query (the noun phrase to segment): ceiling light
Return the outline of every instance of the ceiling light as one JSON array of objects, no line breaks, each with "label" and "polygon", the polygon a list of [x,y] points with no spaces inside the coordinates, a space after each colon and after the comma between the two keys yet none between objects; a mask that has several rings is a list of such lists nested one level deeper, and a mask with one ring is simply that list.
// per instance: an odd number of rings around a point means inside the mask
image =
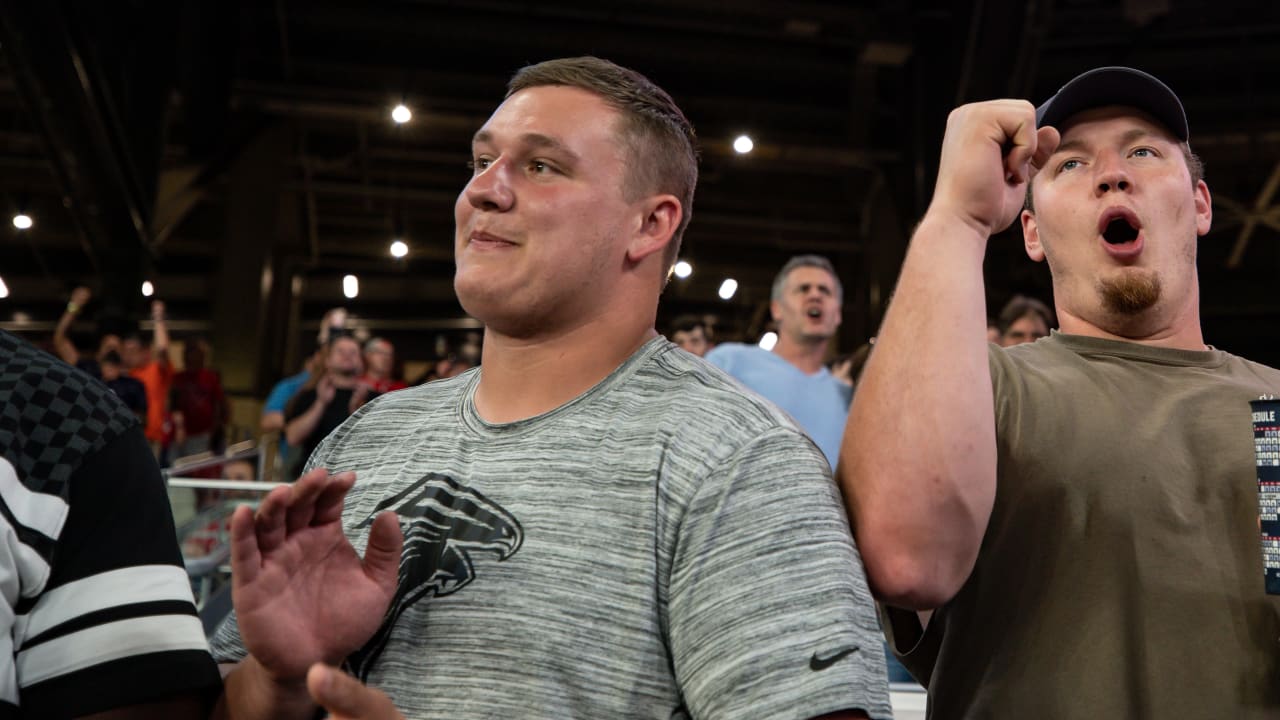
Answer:
[{"label": "ceiling light", "polygon": [[740,154],[745,154],[749,153],[753,150],[754,146],[753,140],[748,135],[739,135],[733,142],[733,147],[736,152]]},{"label": "ceiling light", "polygon": [[343,279],[343,294],[349,299],[353,299],[357,297],[359,293],[359,285],[357,277],[354,275],[346,275]]},{"label": "ceiling light", "polygon": [[723,281],[718,291],[719,297],[725,300],[731,299],[734,295],[738,287],[738,283],[735,279],[729,278]]},{"label": "ceiling light", "polygon": [[767,351],[772,351],[778,340],[778,335],[774,332],[770,331],[763,334],[758,343],[759,347]]},{"label": "ceiling light", "polygon": [[412,118],[412,113],[408,107],[403,104],[397,104],[391,112],[391,116],[394,122],[398,124],[404,124],[409,122]]},{"label": "ceiling light", "polygon": [[22,230],[27,230],[33,226],[33,219],[28,215],[24,213],[18,213],[13,216],[12,222],[15,228]]},{"label": "ceiling light", "polygon": [[409,248],[407,244],[401,240],[397,239],[391,243],[389,250],[391,255],[396,258],[403,258],[408,254]]},{"label": "ceiling light", "polygon": [[674,266],[673,272],[676,277],[683,279],[687,278],[692,274],[693,270],[692,265],[688,262],[680,259]]},{"label": "ceiling light", "polygon": [[2,278],[0,278],[0,298],[7,298],[9,295],[9,290],[4,282]]},{"label": "ceiling light", "polygon": [[141,286],[141,292],[144,297],[151,297],[154,293],[154,288],[153,284],[149,281],[144,281]]}]

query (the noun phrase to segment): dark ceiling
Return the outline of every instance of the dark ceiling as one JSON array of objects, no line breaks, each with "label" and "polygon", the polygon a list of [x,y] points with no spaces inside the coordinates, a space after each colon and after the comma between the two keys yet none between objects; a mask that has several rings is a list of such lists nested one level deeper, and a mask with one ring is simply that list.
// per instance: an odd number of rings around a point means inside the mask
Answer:
[{"label": "dark ceiling", "polygon": [[[47,334],[74,284],[89,283],[98,294],[94,315],[145,314],[138,286],[150,278],[179,327],[211,335],[230,388],[256,393],[296,363],[301,339],[326,308],[342,304],[411,355],[430,354],[436,334],[470,326],[451,293],[452,205],[466,178],[469,138],[501,99],[507,77],[521,65],[558,56],[595,54],[638,69],[668,89],[697,127],[701,140],[702,174],[684,255],[696,271],[666,291],[660,322],[685,311],[718,315],[722,335],[757,333],[764,323],[769,280],[790,255],[817,251],[833,259],[846,286],[844,349],[872,335],[894,282],[910,228],[927,205],[945,116],[957,103],[1009,95],[1041,100],[1074,74],[1099,64],[1133,64],[1163,78],[1181,95],[1192,123],[1192,146],[1204,157],[1215,202],[1215,229],[1201,243],[1204,322],[1209,343],[1279,365],[1280,351],[1272,341],[1280,314],[1274,279],[1280,269],[1280,3],[1193,0],[900,2],[649,0],[644,2],[364,1],[195,2],[50,0],[0,5],[0,203],[30,212],[37,224],[28,232],[0,226],[0,273],[11,294],[0,302],[0,327]],[[1047,271],[1024,258],[1018,236],[1006,232],[991,244],[987,278],[992,312],[1015,291],[1050,299]],[[340,292],[346,272],[360,276],[361,295],[350,302]],[[390,122],[390,107],[403,100],[415,114],[407,126]],[[730,144],[743,131],[755,138],[755,152],[739,157]],[[387,245],[398,234],[412,247],[408,259],[392,260]],[[740,292],[728,303],[715,295],[722,278],[738,279]]]}]

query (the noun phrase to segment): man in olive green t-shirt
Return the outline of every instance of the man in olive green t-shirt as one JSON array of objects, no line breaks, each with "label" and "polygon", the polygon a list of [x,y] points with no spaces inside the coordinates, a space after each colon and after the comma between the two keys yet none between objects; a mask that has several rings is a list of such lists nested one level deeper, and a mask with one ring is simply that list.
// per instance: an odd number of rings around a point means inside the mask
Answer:
[{"label": "man in olive green t-shirt", "polygon": [[[932,718],[1273,717],[1280,715],[1280,602],[1264,593],[1249,400],[1280,393],[1280,372],[1205,346],[1200,324],[1195,244],[1211,227],[1212,205],[1179,98],[1155,77],[1127,68],[1101,68],[1078,76],[1037,109],[1025,101],[1000,100],[961,107],[949,117],[934,198],[913,239],[896,293],[852,407],[840,471],[869,578],[885,609],[887,631],[905,663],[929,687]],[[988,348],[981,329],[985,316],[982,265],[987,239],[1020,215],[1028,256],[1049,262],[1061,332],[1018,349]]]}]

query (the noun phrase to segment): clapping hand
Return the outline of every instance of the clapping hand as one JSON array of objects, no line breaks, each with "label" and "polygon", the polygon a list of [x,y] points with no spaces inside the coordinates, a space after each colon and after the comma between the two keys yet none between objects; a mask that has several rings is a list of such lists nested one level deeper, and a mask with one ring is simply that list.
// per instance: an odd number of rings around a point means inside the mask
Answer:
[{"label": "clapping hand", "polygon": [[328,711],[332,720],[405,720],[385,693],[367,686],[336,668],[317,663],[310,668],[306,680],[307,688],[313,700]]},{"label": "clapping hand", "polygon": [[237,509],[231,521],[232,590],[239,628],[247,650],[277,683],[300,683],[315,662],[336,664],[363,645],[375,633],[395,592],[403,538],[394,513],[382,513],[373,522],[363,560],[343,533],[341,521],[343,502],[356,477],[351,471],[332,475],[317,467],[290,486],[277,487],[266,496],[255,514],[248,506]]}]

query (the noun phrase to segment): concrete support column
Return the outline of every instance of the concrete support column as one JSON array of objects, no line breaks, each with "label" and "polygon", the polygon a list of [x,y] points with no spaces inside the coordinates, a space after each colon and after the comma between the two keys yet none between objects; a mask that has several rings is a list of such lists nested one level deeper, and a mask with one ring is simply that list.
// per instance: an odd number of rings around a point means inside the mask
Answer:
[{"label": "concrete support column", "polygon": [[265,129],[238,158],[229,171],[225,237],[214,289],[211,339],[226,392],[263,397],[279,371],[289,330],[287,326],[292,268],[287,256],[297,239],[296,214],[289,211],[296,206],[282,194],[289,172],[288,159],[293,155],[293,137],[289,127],[282,125]]}]

